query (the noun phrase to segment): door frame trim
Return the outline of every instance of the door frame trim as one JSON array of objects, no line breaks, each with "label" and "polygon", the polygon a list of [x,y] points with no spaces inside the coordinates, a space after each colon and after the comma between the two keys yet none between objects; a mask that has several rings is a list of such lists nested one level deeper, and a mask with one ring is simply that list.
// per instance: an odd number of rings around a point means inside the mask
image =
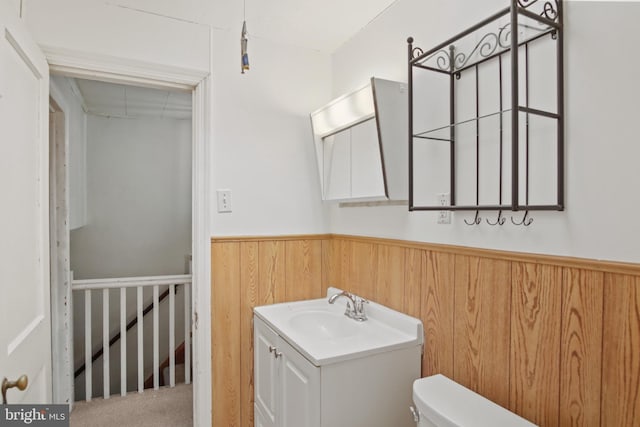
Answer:
[{"label": "door frame trim", "polygon": [[40,45],[49,64],[50,72],[67,76],[118,83],[124,83],[162,89],[174,89],[192,92],[192,276],[192,322],[194,370],[193,379],[193,404],[194,426],[211,426],[211,386],[212,382],[210,321],[211,317],[211,302],[210,211],[210,166],[212,86],[209,70],[190,69],[52,47],[44,45]]},{"label": "door frame trim", "polygon": [[49,236],[50,244],[50,281],[52,368],[52,399],[55,404],[67,403],[73,408],[74,385],[73,376],[73,345],[72,316],[70,304],[71,298],[71,283],[69,248],[69,238],[70,224],[69,220],[68,181],[69,117],[69,105],[55,81],[49,79],[49,165],[50,208],[49,212],[50,224]]}]

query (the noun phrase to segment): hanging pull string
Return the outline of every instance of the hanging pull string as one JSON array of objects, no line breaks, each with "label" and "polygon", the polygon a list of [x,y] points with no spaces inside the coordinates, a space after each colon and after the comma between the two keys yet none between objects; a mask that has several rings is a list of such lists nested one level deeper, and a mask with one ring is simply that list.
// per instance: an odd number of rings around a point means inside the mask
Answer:
[{"label": "hanging pull string", "polygon": [[247,47],[248,43],[246,23],[246,0],[243,0],[243,22],[241,34],[241,73],[243,74],[250,69],[249,64],[248,51]]}]

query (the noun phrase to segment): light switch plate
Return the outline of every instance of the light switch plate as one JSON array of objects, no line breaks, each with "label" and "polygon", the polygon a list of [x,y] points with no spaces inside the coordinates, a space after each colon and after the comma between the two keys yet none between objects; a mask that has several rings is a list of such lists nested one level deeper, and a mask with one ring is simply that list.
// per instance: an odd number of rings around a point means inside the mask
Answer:
[{"label": "light switch plate", "polygon": [[227,189],[220,189],[216,191],[217,195],[217,209],[219,213],[225,213],[232,212],[231,190]]}]

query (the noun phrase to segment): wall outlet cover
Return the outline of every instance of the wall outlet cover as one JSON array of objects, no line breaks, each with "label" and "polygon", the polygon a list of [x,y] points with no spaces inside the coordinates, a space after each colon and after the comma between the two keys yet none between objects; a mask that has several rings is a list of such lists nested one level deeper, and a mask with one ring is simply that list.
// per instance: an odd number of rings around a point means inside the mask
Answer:
[{"label": "wall outlet cover", "polygon": [[[451,224],[451,210],[443,210],[438,212],[437,223],[440,224]],[[437,199],[439,206],[450,206],[450,193],[437,193]]]}]

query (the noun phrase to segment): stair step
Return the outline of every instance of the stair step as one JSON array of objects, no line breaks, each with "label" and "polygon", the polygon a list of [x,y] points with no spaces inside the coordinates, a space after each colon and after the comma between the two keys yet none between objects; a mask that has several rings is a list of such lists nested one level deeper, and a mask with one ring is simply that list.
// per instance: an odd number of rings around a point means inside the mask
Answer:
[{"label": "stair step", "polygon": [[[175,383],[180,384],[185,382],[185,364],[175,364]],[[162,373],[165,385],[170,385],[170,370],[168,366],[163,369]]]}]

